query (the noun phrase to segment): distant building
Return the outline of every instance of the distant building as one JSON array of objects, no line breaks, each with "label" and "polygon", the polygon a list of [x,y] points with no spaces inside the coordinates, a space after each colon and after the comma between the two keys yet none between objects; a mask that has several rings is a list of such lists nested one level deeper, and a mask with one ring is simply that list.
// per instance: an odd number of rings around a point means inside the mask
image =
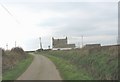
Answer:
[{"label": "distant building", "polygon": [[52,44],[53,50],[64,50],[67,49],[65,50],[70,49],[74,49],[75,48],[75,44],[68,44],[67,37],[64,39],[56,39],[52,38]]},{"label": "distant building", "polygon": [[86,48],[97,48],[101,47],[101,44],[87,44],[83,47]]}]

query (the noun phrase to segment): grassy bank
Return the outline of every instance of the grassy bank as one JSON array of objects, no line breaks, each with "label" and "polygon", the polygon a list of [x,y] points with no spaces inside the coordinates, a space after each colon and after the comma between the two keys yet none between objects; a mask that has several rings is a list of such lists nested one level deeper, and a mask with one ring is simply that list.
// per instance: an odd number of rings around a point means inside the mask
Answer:
[{"label": "grassy bank", "polygon": [[19,62],[18,63],[18,64],[11,69],[8,70],[4,73],[3,74],[2,79],[5,80],[16,80],[28,67],[31,63],[33,59],[33,57],[34,56],[30,55],[28,56],[27,57],[27,58],[22,60]]},{"label": "grassy bank", "polygon": [[84,80],[82,79],[86,80],[88,79],[97,80],[117,80],[118,78],[118,54],[115,53],[118,51],[112,51],[112,53],[106,50],[97,51],[88,53],[85,52],[87,51],[73,50],[68,51],[70,50],[66,51],[50,51],[40,52],[46,54],[47,54],[47,55],[56,65],[60,71],[61,72],[61,76],[66,80],[70,79],[71,80],[75,79]]},{"label": "grassy bank", "polygon": [[61,77],[65,80],[80,80],[78,79],[82,80],[86,79],[87,80],[92,80],[92,77],[86,72],[84,72],[86,71],[82,69],[78,69],[76,66],[65,60],[64,59],[49,55],[44,55],[46,56],[55,63],[55,64],[57,68],[60,72]]}]

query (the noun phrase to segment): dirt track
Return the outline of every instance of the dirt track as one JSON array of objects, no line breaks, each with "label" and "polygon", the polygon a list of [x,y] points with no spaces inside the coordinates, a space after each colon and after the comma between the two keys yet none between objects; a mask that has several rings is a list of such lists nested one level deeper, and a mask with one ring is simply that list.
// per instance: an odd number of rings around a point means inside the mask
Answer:
[{"label": "dirt track", "polygon": [[28,68],[17,80],[62,80],[60,76],[58,71],[55,66],[48,58],[41,55],[34,55],[34,59],[32,63]]}]

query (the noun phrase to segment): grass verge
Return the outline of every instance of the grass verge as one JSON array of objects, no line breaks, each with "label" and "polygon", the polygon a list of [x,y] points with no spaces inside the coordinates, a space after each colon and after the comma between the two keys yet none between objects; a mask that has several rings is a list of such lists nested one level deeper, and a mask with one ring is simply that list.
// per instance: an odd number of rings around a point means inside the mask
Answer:
[{"label": "grass verge", "polygon": [[[38,52],[41,54],[45,54],[51,57],[48,57],[53,60],[53,61],[59,69],[63,69],[64,70],[59,72],[64,72],[62,73],[60,74],[65,77],[65,80],[68,79],[73,80],[75,79],[84,80],[82,79],[86,80],[90,79],[95,80],[118,80],[118,54],[116,52],[118,51],[112,51],[112,52],[105,50],[95,51],[89,52],[85,50],[86,51],[82,50],[84,51],[77,50],[63,51],[58,50],[60,51],[52,51]],[[66,71],[69,71],[70,70],[70,72],[68,72],[68,74],[67,75]],[[72,72],[73,75],[71,75],[72,70],[76,70]],[[64,74],[65,71],[66,75],[65,73],[66,76],[62,75],[63,74]],[[80,73],[81,75],[79,78],[79,74],[76,73]],[[68,76],[72,78],[66,78]],[[69,63],[64,63],[67,61]],[[75,76],[76,74],[76,78]],[[74,79],[73,77],[74,75]]]},{"label": "grass verge", "polygon": [[2,76],[2,80],[16,80],[24,71],[25,73],[25,71],[32,62],[33,58],[32,54],[31,56],[30,54],[27,59],[25,59],[20,62],[15,66],[14,65],[13,69],[11,69],[5,72]]},{"label": "grass verge", "polygon": [[64,59],[49,55],[44,55],[47,57],[51,60],[53,61],[57,68],[60,72],[60,74],[63,80],[89,80],[93,79],[87,72],[86,73],[84,69],[79,69],[74,65],[69,62],[70,61],[64,60]]}]

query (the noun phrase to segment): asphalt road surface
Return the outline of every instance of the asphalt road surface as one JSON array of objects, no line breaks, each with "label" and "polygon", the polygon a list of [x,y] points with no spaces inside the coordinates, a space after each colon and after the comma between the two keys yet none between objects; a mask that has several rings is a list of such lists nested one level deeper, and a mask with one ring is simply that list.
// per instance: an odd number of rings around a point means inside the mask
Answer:
[{"label": "asphalt road surface", "polygon": [[47,57],[40,55],[34,54],[34,58],[33,61],[26,71],[16,80],[62,80],[62,78],[61,78],[59,73],[55,66]]}]

